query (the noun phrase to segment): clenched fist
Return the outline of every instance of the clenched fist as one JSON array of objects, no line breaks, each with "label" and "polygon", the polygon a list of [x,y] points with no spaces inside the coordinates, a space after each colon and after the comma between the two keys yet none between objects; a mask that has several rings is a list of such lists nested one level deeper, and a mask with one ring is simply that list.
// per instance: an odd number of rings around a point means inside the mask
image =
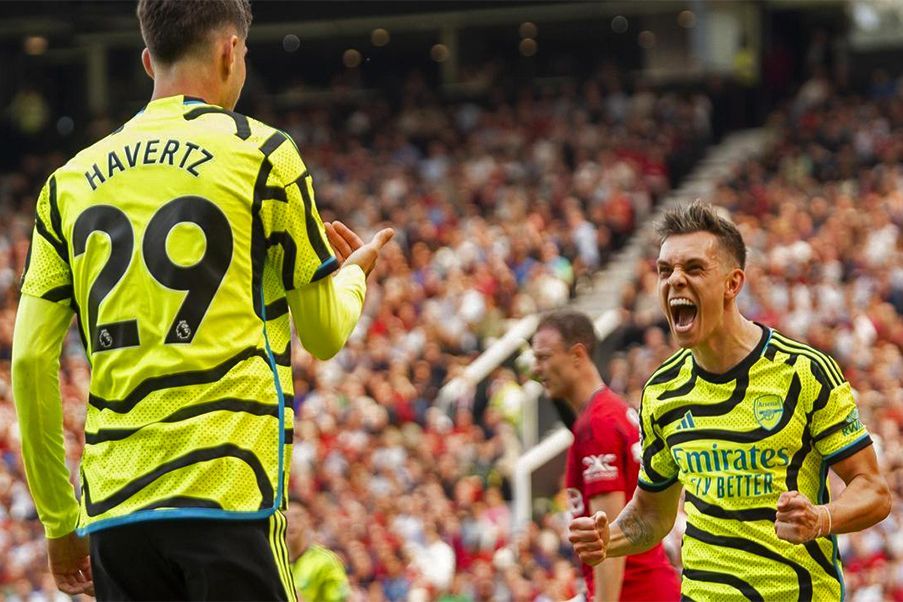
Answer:
[{"label": "clenched fist", "polygon": [[780,539],[796,544],[808,542],[818,537],[830,535],[830,514],[827,507],[813,505],[807,497],[797,491],[783,492],[778,499],[775,526],[775,532]]},{"label": "clenched fist", "polygon": [[579,517],[572,520],[569,526],[569,539],[581,561],[589,565],[594,566],[605,560],[610,537],[609,523],[606,513],[598,510],[592,517]]}]

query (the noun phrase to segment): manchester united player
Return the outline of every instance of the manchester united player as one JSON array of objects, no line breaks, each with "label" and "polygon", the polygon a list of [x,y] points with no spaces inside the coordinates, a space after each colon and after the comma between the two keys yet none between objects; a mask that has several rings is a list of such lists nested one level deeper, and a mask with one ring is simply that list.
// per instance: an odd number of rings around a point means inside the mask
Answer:
[{"label": "manchester united player", "polygon": [[[533,338],[532,347],[536,362],[536,372],[550,398],[564,400],[578,416],[572,428],[576,439],[568,451],[566,481],[570,510],[573,517],[589,516],[601,509],[614,517],[631,498],[637,485],[640,455],[637,412],[606,387],[592,359],[596,338],[592,322],[585,314],[570,310],[557,310],[543,317]],[[660,601],[679,600],[679,579],[660,544],[641,554],[611,560],[596,566],[582,565],[589,600]]]}]

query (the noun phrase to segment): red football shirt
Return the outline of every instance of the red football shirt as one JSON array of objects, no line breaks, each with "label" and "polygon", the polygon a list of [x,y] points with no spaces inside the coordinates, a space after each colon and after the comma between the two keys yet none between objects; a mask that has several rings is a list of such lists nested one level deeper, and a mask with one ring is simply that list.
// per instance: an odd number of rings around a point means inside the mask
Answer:
[{"label": "red football shirt", "polygon": [[[573,517],[591,516],[589,500],[594,496],[623,490],[626,502],[631,499],[636,488],[641,457],[641,447],[639,433],[639,417],[633,408],[605,387],[595,392],[573,425],[574,441],[568,452],[566,471],[566,482],[569,510]],[[660,543],[644,553],[627,557],[620,599],[624,601],[668,601],[680,599],[680,584],[676,571],[669,562],[662,547]],[[587,587],[589,601],[593,599],[594,589],[593,567],[583,564],[582,568]]]}]

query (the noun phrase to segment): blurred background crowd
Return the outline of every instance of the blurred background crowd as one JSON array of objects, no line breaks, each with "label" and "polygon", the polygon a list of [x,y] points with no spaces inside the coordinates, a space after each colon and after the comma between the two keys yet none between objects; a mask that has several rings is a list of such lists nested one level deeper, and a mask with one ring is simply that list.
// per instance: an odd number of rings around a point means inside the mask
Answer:
[{"label": "blurred background crowd", "polygon": [[[368,85],[350,64],[325,85],[337,95],[295,104],[255,93],[253,71],[244,112],[285,130],[295,139],[312,173],[322,219],[341,219],[364,236],[387,223],[398,232],[370,280],[364,316],[346,348],[329,362],[317,362],[294,341],[296,432],[289,494],[307,507],[314,541],[336,552],[348,571],[353,600],[565,600],[580,593],[580,572],[565,536],[567,519],[560,496],[537,503],[532,523],[515,530],[511,506],[511,469],[523,450],[521,423],[529,366],[505,361],[488,379],[456,396],[448,408],[437,403],[439,391],[519,318],[569,302],[632,236],[650,211],[725,133],[740,126],[765,123],[775,142],[761,157],[744,162],[717,184],[710,200],[728,210],[751,248],[747,284],[741,304],[745,314],[834,355],[855,388],[863,418],[879,445],[882,467],[896,495],[892,517],[869,531],[840,538],[850,601],[903,600],[903,386],[903,169],[903,93],[891,73],[876,69],[853,83],[842,37],[815,28],[792,61],[777,34],[759,50],[762,75],[753,86],[740,45],[731,76],[675,85],[632,76],[630,61],[600,61],[581,77],[521,76],[496,60],[461,75],[482,84],[474,94],[449,94],[425,69],[408,69],[375,94],[353,94]],[[68,158],[68,150],[104,136],[131,113],[111,108],[70,126],[51,86],[24,88],[6,99],[3,127],[18,144],[0,156],[0,328],[0,600],[23,602],[63,600],[47,570],[43,536],[25,481],[8,376],[17,291],[33,223],[34,198],[48,175]],[[610,387],[636,405],[645,378],[674,350],[655,298],[654,240],[621,300],[621,324],[606,343],[603,371]],[[70,469],[77,474],[90,369],[74,330],[62,355],[61,389]],[[667,549],[679,567],[679,522]]]}]

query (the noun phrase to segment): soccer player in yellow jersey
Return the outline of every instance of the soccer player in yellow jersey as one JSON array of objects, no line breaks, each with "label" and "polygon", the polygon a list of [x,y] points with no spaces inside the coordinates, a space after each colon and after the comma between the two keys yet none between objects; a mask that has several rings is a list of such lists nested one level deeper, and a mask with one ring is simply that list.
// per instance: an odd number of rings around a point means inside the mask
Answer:
[{"label": "soccer player in yellow jersey", "polygon": [[[603,511],[571,521],[570,539],[582,561],[595,565],[609,556],[636,555],[662,539],[673,526],[682,490],[685,494],[687,526],[683,542],[682,596],[690,600],[839,600],[845,591],[834,534],[863,530],[884,519],[890,511],[890,492],[879,470],[869,434],[859,419],[850,386],[831,357],[742,316],[735,301],[745,282],[745,246],[737,227],[719,216],[710,205],[698,202],[668,212],[659,228],[661,244],[658,262],[660,304],[680,349],[651,376],[642,393],[641,420],[643,459],[636,494],[611,524]],[[829,467],[847,484],[836,500],[830,500],[826,482]]]},{"label": "soccer player in yellow jersey", "polygon": [[341,560],[334,552],[314,542],[312,537],[313,525],[307,510],[297,501],[290,501],[286,510],[287,524],[286,541],[288,546],[292,578],[301,602],[344,602],[351,594],[348,576]]},{"label": "soccer player in yellow jersey", "polygon": [[[116,131],[78,154],[50,176],[37,201],[35,226],[16,323],[12,375],[27,477],[48,541],[51,568],[60,589],[69,594],[96,592],[100,599],[295,599],[285,543],[285,488],[293,427],[290,322],[294,323],[304,347],[323,359],[339,351],[361,315],[366,276],[393,230],[382,230],[366,245],[339,222],[324,228],[316,209],[312,178],[292,140],[280,131],[233,111],[245,79],[245,43],[251,16],[248,0],[139,0],[137,12],[147,47],[141,58],[155,85],[150,104]],[[92,368],[78,502],[69,482],[64,455],[58,375],[60,347],[74,313]]]}]

